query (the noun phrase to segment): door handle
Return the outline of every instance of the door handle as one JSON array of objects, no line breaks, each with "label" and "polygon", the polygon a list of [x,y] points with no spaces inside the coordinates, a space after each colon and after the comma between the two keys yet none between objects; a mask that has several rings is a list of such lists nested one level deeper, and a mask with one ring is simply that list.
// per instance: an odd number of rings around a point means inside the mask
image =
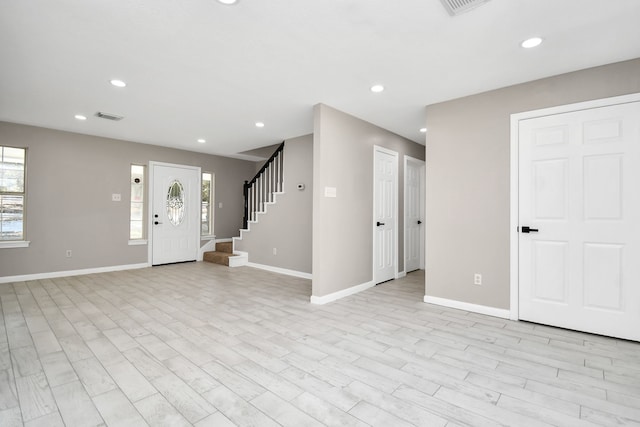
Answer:
[{"label": "door handle", "polygon": [[422,221],[418,220],[417,223],[418,225],[422,224]]},{"label": "door handle", "polygon": [[381,222],[378,221],[376,224],[376,226],[386,225],[384,224],[386,223]]},{"label": "door handle", "polygon": [[156,225],[163,224],[161,222],[155,221],[154,220],[154,224]]},{"label": "door handle", "polygon": [[529,226],[525,226],[521,227],[521,233],[539,232],[539,229],[531,228]]}]

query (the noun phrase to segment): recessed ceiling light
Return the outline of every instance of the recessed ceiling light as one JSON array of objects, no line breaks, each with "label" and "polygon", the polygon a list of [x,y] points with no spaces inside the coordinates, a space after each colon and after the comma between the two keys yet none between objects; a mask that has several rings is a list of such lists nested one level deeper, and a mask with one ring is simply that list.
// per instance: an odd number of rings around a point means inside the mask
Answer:
[{"label": "recessed ceiling light", "polygon": [[427,132],[427,128],[421,128],[419,131],[422,133],[426,133]]},{"label": "recessed ceiling light", "polygon": [[221,3],[227,5],[232,5],[238,2],[236,1],[238,0],[217,0]]},{"label": "recessed ceiling light", "polygon": [[266,125],[262,122],[257,122],[256,121],[255,126],[259,128],[262,128]]},{"label": "recessed ceiling light", "polygon": [[371,87],[370,90],[375,93],[379,93],[383,91],[384,91],[384,86],[378,84]]},{"label": "recessed ceiling light", "polygon": [[198,141],[197,142],[202,144],[206,143],[206,140],[201,138],[196,140]]},{"label": "recessed ceiling light", "polygon": [[75,118],[75,119],[83,121],[87,119],[87,117],[83,115],[79,114],[78,114],[74,116]]},{"label": "recessed ceiling light", "polygon": [[121,88],[126,86],[126,84],[124,81],[117,79],[113,79],[109,81],[114,86],[119,87]]},{"label": "recessed ceiling light", "polygon": [[527,48],[527,49],[539,46],[542,42],[542,38],[538,37],[532,37],[522,42],[521,45],[523,48]]}]

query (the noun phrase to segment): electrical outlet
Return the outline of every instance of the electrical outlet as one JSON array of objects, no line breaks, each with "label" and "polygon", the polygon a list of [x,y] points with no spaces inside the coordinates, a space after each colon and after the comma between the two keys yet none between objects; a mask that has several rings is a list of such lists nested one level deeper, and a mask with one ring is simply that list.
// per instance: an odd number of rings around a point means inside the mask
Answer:
[{"label": "electrical outlet", "polygon": [[112,201],[117,202],[121,201],[121,194],[113,193],[112,196]]},{"label": "electrical outlet", "polygon": [[72,250],[66,250],[66,256],[67,258],[71,258],[72,256]]},{"label": "electrical outlet", "polygon": [[477,285],[482,285],[482,275],[480,273],[476,273],[475,275],[474,273],[474,284]]},{"label": "electrical outlet", "polygon": [[277,255],[277,248],[274,247],[273,250],[273,255]]}]

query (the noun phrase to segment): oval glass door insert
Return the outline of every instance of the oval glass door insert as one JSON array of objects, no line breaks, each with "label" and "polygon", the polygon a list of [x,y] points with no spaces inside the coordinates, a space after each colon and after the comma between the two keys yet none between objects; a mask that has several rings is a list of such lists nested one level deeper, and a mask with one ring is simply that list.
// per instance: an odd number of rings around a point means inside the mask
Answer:
[{"label": "oval glass door insert", "polygon": [[168,219],[174,226],[178,226],[183,222],[185,214],[185,202],[184,187],[178,180],[174,180],[169,186],[167,197],[167,203],[166,201]]}]

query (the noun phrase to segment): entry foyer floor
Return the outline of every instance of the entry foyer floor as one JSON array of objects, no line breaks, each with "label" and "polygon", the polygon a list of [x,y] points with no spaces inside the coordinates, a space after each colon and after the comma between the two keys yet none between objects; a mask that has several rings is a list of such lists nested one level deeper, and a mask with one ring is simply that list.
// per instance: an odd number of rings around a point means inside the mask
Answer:
[{"label": "entry foyer floor", "polygon": [[207,263],[193,263],[119,272],[0,285],[0,426],[176,426],[185,425],[208,426],[445,426],[523,426],[640,425],[640,344],[525,323],[508,321],[422,303],[424,275],[418,272],[322,307],[309,304],[311,282],[244,267],[234,269]]}]

